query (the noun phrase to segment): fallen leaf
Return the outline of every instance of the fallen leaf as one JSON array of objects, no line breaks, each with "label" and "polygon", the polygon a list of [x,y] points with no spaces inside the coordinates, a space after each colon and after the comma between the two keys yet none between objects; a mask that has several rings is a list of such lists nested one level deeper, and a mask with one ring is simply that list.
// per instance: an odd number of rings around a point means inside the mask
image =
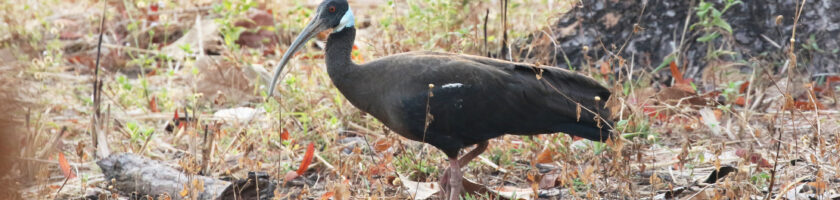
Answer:
[{"label": "fallen leaf", "polygon": [[656,98],[660,101],[668,104],[675,105],[678,103],[684,104],[701,105],[705,105],[707,101],[700,97],[696,94],[691,86],[683,85],[676,85],[673,87],[666,87],[661,90],[656,94]]},{"label": "fallen leaf", "polygon": [[65,178],[70,179],[75,178],[76,176],[68,162],[62,152],[59,152],[58,159],[59,165],[63,175],[64,175]]},{"label": "fallen leaf", "polygon": [[706,125],[714,134],[719,135],[722,133],[721,127],[721,123],[719,121],[717,116],[718,116],[715,112],[707,107],[700,110],[699,113],[701,115],[701,119],[704,125]]},{"label": "fallen leaf", "polygon": [[240,20],[234,23],[233,25],[244,29],[236,42],[237,44],[252,48],[266,47],[270,49],[277,45],[281,36],[277,35],[278,31],[274,31],[268,27],[273,27],[275,23],[273,15],[270,12],[257,9],[253,9],[248,11],[247,19]]},{"label": "fallen leaf", "polygon": [[435,182],[417,182],[409,180],[407,177],[401,174],[398,174],[400,181],[408,194],[410,196],[414,197],[415,200],[419,200],[428,199],[440,191],[439,184]]},{"label": "fallen leaf", "polygon": [[536,163],[543,164],[548,163],[552,163],[553,161],[554,152],[548,149],[545,149],[538,155],[536,159]]},{"label": "fallen leaf", "polygon": [[669,66],[676,84],[688,84],[684,79],[682,74],[679,70],[677,65],[676,65],[674,61],[672,61]]},{"label": "fallen leaf", "polygon": [[299,168],[296,172],[298,173],[296,174],[303,174],[308,168],[314,156],[314,145],[313,143],[309,143],[302,162]]},{"label": "fallen leaf", "polygon": [[602,62],[600,68],[600,73],[603,74],[608,74],[613,71],[612,70],[610,64],[606,62]]},{"label": "fallen leaf", "polygon": [[183,189],[181,190],[179,195],[182,197],[186,197],[189,193],[188,185],[185,182],[183,185]]},{"label": "fallen leaf", "polygon": [[287,172],[284,176],[284,182],[287,182],[298,177],[299,175],[298,173],[294,171],[289,171],[291,172]]},{"label": "fallen leaf", "polygon": [[560,173],[553,171],[543,175],[539,183],[539,188],[542,189],[546,189],[555,187],[557,182],[557,178],[559,177]]},{"label": "fallen leaf", "polygon": [[382,139],[377,140],[374,145],[374,150],[377,152],[382,152],[388,149],[392,146],[393,142],[392,140],[386,138],[382,138]]},{"label": "fallen leaf", "polygon": [[744,106],[746,105],[746,101],[745,97],[739,97],[735,100],[734,104],[738,105],[739,106]]},{"label": "fallen leaf", "polygon": [[288,141],[290,137],[290,135],[287,129],[282,129],[282,131],[280,135],[281,139],[281,141]]},{"label": "fallen leaf", "polygon": [[503,187],[499,187],[492,191],[500,196],[504,197],[508,199],[525,200],[529,200],[537,198],[532,189],[528,188],[520,188],[509,186],[501,186]]},{"label": "fallen leaf", "polygon": [[335,194],[334,192],[330,191],[331,192],[327,192],[323,194],[320,198],[322,200],[327,200],[333,197]]},{"label": "fallen leaf", "polygon": [[149,110],[154,113],[156,113],[160,112],[157,106],[156,97],[154,96],[152,96],[149,102]]},{"label": "fallen leaf", "polygon": [[335,200],[347,200],[351,198],[351,194],[348,185],[349,187],[349,181],[347,180],[344,181],[346,182],[342,184],[338,184],[335,188]]},{"label": "fallen leaf", "polygon": [[747,92],[746,91],[749,87],[750,83],[751,82],[747,81],[741,84],[739,89],[739,93],[743,94]]},{"label": "fallen leaf", "polygon": [[770,168],[774,166],[770,164],[768,160],[764,159],[760,154],[751,152],[749,150],[744,149],[740,149],[736,150],[736,155],[744,159],[748,159],[751,163],[758,164],[759,168],[760,167]]}]

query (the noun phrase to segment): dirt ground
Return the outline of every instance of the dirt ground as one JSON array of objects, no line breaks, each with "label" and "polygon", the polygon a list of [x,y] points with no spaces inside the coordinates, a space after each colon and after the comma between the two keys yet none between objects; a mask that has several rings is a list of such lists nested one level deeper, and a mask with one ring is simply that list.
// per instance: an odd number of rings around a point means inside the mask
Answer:
[{"label": "dirt ground", "polygon": [[[5,199],[207,199],[229,197],[231,189],[254,188],[254,198],[279,199],[436,199],[437,178],[448,164],[443,154],[433,147],[403,138],[351,105],[331,84],[323,61],[326,33],[307,45],[286,67],[287,71],[273,98],[266,95],[267,78],[292,40],[307,23],[319,1],[266,0],[64,1],[27,0],[0,2],[0,107],[1,160],[0,179],[4,184],[0,194]],[[557,50],[573,44],[563,37],[586,37],[590,27],[566,26],[592,20],[569,20],[582,5],[567,0],[459,1],[429,0],[351,0],[358,31],[352,59],[359,64],[399,52],[427,50],[497,57],[530,63],[555,64],[591,76],[613,90],[611,105],[622,140],[604,143],[582,140],[560,133],[529,137],[507,136],[491,139],[489,149],[463,170],[471,183],[469,199],[840,199],[840,116],[836,94],[840,89],[840,76],[833,71],[810,71],[802,52],[836,59],[838,50],[805,39],[777,44],[785,47],[768,57],[760,52],[740,53],[738,59],[726,56],[747,51],[726,42],[737,42],[722,24],[742,20],[724,12],[720,16],[696,14],[698,9],[724,11],[728,0],[713,1],[708,5],[692,4],[694,24],[709,20],[690,41],[703,44],[692,50],[679,48],[673,59],[658,55],[644,67],[619,45],[581,46],[565,54],[576,62],[558,62]],[[556,49],[546,54],[506,53],[507,49],[522,50]],[[609,24],[622,16],[600,13],[596,23]],[[649,6],[648,15],[665,16],[669,7]],[[667,37],[654,44],[681,44],[680,37]],[[684,56],[691,50],[720,56]],[[623,25],[640,33],[656,29]],[[818,6],[832,3],[801,1]],[[737,11],[748,1],[731,6]],[[793,24],[793,15],[781,22]],[[735,33],[745,27],[731,26]],[[802,13],[816,10],[806,6]]]}]

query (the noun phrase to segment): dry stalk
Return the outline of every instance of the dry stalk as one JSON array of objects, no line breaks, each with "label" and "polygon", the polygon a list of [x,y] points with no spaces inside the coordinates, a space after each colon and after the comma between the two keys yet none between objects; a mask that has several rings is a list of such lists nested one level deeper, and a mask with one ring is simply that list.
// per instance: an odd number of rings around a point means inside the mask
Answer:
[{"label": "dry stalk", "polygon": [[[798,3],[798,10],[795,17],[791,36],[789,50],[788,54],[789,58],[789,66],[787,70],[788,74],[788,85],[787,89],[786,96],[790,96],[791,92],[793,77],[793,71],[797,63],[797,61],[794,49],[795,49],[796,33],[798,22],[800,18],[802,10],[805,6],[806,0],[802,0],[801,3]],[[771,172],[771,179],[768,188],[768,193],[765,199],[769,199],[773,193],[773,189],[776,179],[778,161],[782,135],[783,131],[779,131],[777,142],[776,150],[776,154],[774,158],[774,163],[773,168]],[[794,113],[795,109],[791,109],[791,117],[795,127],[796,117]],[[795,136],[798,129],[794,128],[794,134]],[[784,106],[787,102],[782,105],[782,110],[784,110]],[[774,120],[770,123],[775,123],[775,118]],[[784,101],[788,101],[787,97]],[[775,126],[770,128],[775,129]]]}]

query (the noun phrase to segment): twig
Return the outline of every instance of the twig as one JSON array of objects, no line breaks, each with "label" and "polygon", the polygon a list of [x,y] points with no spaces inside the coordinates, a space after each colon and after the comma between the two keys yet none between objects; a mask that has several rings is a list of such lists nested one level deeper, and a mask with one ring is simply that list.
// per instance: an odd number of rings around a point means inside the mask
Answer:
[{"label": "twig", "polygon": [[[314,155],[316,159],[319,159],[317,160],[326,166],[324,167],[326,167],[332,171],[338,173],[338,172],[335,167],[328,162],[322,157],[317,153],[314,154]],[[336,174],[339,175],[340,177],[340,174]]]},{"label": "twig", "polygon": [[808,89],[810,91],[807,91],[809,99],[811,102],[814,108],[814,118],[816,125],[816,129],[817,129],[816,133],[816,137],[822,136],[821,135],[821,123],[819,119],[819,109],[816,98],[814,92],[814,88],[812,84]]},{"label": "twig", "polygon": [[353,128],[361,130],[360,132],[356,132],[356,133],[360,133],[366,135],[370,135],[376,137],[377,139],[380,138],[385,137],[379,134],[376,134],[376,131],[371,130],[353,122],[347,122],[348,125]]},{"label": "twig", "polygon": [[[780,192],[774,199],[774,200],[778,200],[782,199],[785,193],[790,190],[797,185],[809,177],[810,176],[805,176],[798,178],[791,183],[786,186]],[[773,193],[771,192],[767,194],[769,195]]]},{"label": "twig", "polygon": [[[782,104],[782,109],[779,110],[784,110],[785,104],[787,104],[788,98],[787,96],[790,96],[790,91],[793,86],[792,82],[793,76],[793,71],[797,63],[797,60],[794,49],[795,49],[796,33],[799,18],[800,18],[802,10],[805,6],[806,0],[802,0],[800,4],[797,5],[798,11],[795,17],[790,40],[790,45],[788,54],[789,58],[789,63],[790,67],[787,68],[788,74],[788,81],[787,92],[785,95],[785,103]],[[774,159],[774,164],[773,169],[771,172],[771,179],[768,187],[768,191],[767,195],[764,199],[769,199],[772,194],[773,189],[776,179],[777,168],[780,148],[781,144],[782,131],[779,131],[777,142],[776,151],[776,155]],[[794,113],[796,109],[790,109],[791,115],[793,123],[796,122]],[[796,135],[796,129],[794,129],[794,135]],[[774,120],[770,123],[775,123],[775,118]],[[771,129],[775,129],[774,125]]]},{"label": "twig", "polygon": [[143,49],[134,47],[124,46],[117,45],[111,44],[101,44],[101,46],[103,46],[107,48],[110,48],[124,50],[132,51],[142,53],[156,55],[158,55],[163,54],[160,51]]},{"label": "twig", "polygon": [[[204,137],[204,142],[205,146],[202,150],[202,161],[200,169],[202,170],[204,175],[210,174],[211,171],[208,168],[212,154],[213,146],[215,138],[215,134],[211,131],[209,131],[209,126],[205,124]],[[218,129],[218,127],[215,128]]]},{"label": "twig", "polygon": [[95,68],[93,86],[93,114],[91,118],[91,132],[93,135],[96,151],[95,155],[99,158],[104,158],[110,155],[110,150],[108,147],[106,136],[103,132],[98,131],[97,128],[100,116],[101,100],[102,83],[99,77],[101,54],[101,49],[103,44],[104,26],[106,15],[107,3],[103,1],[103,14],[100,22],[98,43],[97,46],[97,54],[95,64]]},{"label": "twig", "polygon": [[509,1],[507,0],[503,0],[499,3],[501,3],[502,9],[502,27],[503,35],[500,53],[500,57],[505,60],[512,61],[512,58],[510,54],[509,49],[507,45],[508,36],[507,31],[507,22],[508,8]]},{"label": "twig", "polygon": [[478,157],[480,162],[502,173],[508,173],[508,170],[502,168],[494,163],[490,160],[483,156],[479,155]]},{"label": "twig", "polygon": [[487,57],[490,57],[490,53],[488,49],[488,45],[487,28],[489,27],[487,27],[489,19],[489,9],[486,9],[486,13],[485,14],[483,31],[484,35],[484,52]]},{"label": "twig", "polygon": [[68,177],[66,177],[63,182],[59,189],[56,192],[53,198],[53,199],[57,199],[58,195],[62,190],[70,178]]}]

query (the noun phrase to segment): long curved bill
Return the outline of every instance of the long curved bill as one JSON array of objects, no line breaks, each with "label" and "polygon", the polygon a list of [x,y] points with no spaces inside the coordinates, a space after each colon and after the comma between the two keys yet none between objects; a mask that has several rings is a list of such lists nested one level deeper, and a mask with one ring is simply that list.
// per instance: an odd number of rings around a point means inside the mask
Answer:
[{"label": "long curved bill", "polygon": [[310,39],[319,33],[329,28],[326,24],[322,23],[319,16],[315,14],[315,16],[292,43],[289,48],[284,54],[277,68],[275,68],[273,77],[270,82],[268,94],[269,97],[273,96],[275,89],[276,84],[279,79],[284,67],[294,54]]}]

